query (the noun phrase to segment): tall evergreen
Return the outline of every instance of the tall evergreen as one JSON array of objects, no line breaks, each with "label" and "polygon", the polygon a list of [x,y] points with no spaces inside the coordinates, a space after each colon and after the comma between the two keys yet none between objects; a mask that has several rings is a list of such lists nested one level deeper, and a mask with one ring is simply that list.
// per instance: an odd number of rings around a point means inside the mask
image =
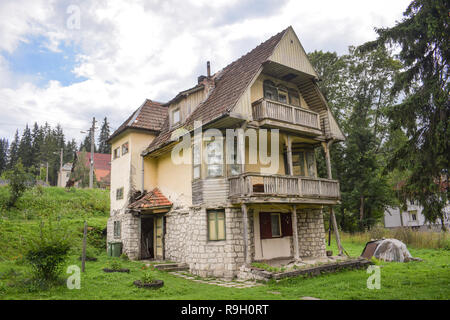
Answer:
[{"label": "tall evergreen", "polygon": [[19,133],[18,129],[17,129],[13,140],[11,143],[9,151],[9,158],[8,165],[8,169],[12,169],[15,165],[17,162],[19,158],[18,150],[20,142]]},{"label": "tall evergreen", "polygon": [[415,0],[409,5],[404,13],[404,18],[393,27],[376,29],[379,38],[362,46],[362,50],[372,50],[380,46],[394,45],[400,48],[398,56],[404,65],[404,70],[396,77],[392,92],[394,94],[401,93],[406,96],[401,102],[388,109],[388,115],[394,131],[400,129],[405,132],[407,139],[405,143],[393,153],[389,163],[389,167],[411,172],[402,189],[409,200],[417,201],[424,208],[422,212],[427,221],[434,222],[439,219],[444,230],[444,209],[449,197],[448,181],[450,156],[450,101],[449,97],[450,83],[448,75],[450,58],[450,20],[449,16],[450,8],[450,2],[439,0]]},{"label": "tall evergreen", "polygon": [[[90,152],[91,148],[91,141],[90,134],[87,134],[84,139],[81,143],[79,149],[79,151],[83,151],[84,150],[88,152]],[[97,152],[97,146],[95,144],[95,139],[94,141],[94,152]]]},{"label": "tall evergreen", "polygon": [[23,166],[26,168],[30,168],[33,164],[32,143],[32,138],[31,131],[28,126],[28,124],[27,124],[23,132],[22,137],[19,144],[18,151],[18,157],[21,158]]},{"label": "tall evergreen", "polygon": [[9,144],[7,139],[6,138],[2,138],[1,140],[0,138],[0,175],[7,169],[8,161],[8,152]]},{"label": "tall evergreen", "polygon": [[110,144],[106,143],[110,135],[110,129],[107,117],[105,117],[103,123],[101,127],[98,146],[98,152],[101,153],[105,153],[110,154],[111,152],[111,148]]}]

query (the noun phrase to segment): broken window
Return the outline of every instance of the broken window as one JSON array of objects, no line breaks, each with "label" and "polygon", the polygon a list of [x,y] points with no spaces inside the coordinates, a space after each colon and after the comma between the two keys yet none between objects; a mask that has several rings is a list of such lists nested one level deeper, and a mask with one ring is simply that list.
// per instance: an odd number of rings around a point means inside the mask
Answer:
[{"label": "broken window", "polygon": [[126,154],[126,152],[127,154],[129,150],[129,146],[128,142],[127,142],[123,144],[122,147],[122,155]]},{"label": "broken window", "polygon": [[116,189],[116,200],[119,200],[123,199],[123,195],[124,189],[123,187]]},{"label": "broken window", "polygon": [[181,119],[180,110],[179,108],[172,111],[172,125],[175,125],[179,123]]},{"label": "broken window", "polygon": [[115,159],[119,158],[120,154],[120,149],[119,147],[115,149],[114,148],[113,155],[113,159]]},{"label": "broken window", "polygon": [[223,146],[222,141],[217,140],[213,140],[208,142],[206,147],[207,157],[207,176],[212,177],[223,176]]},{"label": "broken window", "polygon": [[119,221],[114,221],[114,238],[120,238],[121,234],[121,222]]}]

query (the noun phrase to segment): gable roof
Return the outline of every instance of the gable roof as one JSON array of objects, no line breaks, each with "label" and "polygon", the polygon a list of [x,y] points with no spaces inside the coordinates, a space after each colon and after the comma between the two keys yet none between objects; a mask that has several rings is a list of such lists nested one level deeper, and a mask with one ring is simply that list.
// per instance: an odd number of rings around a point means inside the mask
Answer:
[{"label": "gable roof", "polygon": [[[253,79],[258,73],[263,63],[267,61],[272,54],[277,45],[283,37],[289,27],[262,43],[242,57],[227,66],[213,76],[215,86],[211,93],[204,102],[199,105],[186,120],[183,127],[188,130],[193,130],[194,121],[199,120],[205,125],[230,112],[236,104]],[[171,143],[171,132],[168,117],[166,117],[160,133],[143,153],[147,154],[161,147]]]},{"label": "gable roof", "polygon": [[108,142],[109,142],[114,138],[127,129],[141,129],[151,131],[159,132],[168,113],[168,108],[163,104],[152,100],[146,99],[142,105],[136,110],[132,114],[127,120],[123,122],[115,132],[109,137]]},{"label": "gable roof", "polygon": [[162,193],[158,188],[154,188],[153,190],[147,193],[142,197],[138,200],[132,203],[127,207],[130,209],[156,209],[156,208],[172,206],[172,202],[169,201]]}]

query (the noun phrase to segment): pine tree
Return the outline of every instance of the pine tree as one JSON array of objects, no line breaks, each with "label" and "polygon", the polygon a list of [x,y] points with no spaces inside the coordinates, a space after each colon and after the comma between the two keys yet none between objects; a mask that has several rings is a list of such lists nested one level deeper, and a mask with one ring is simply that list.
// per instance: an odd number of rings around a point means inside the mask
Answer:
[{"label": "pine tree", "polygon": [[2,138],[1,140],[0,138],[0,175],[7,169],[8,161],[8,152],[9,144],[7,139],[6,138]]},{"label": "pine tree", "polygon": [[43,143],[43,130],[41,126],[40,128],[36,122],[35,122],[33,127],[32,136],[32,151],[33,165],[35,169],[34,174],[37,175],[39,174],[39,168],[42,162],[41,149],[41,147]]},{"label": "pine tree", "polygon": [[107,120],[107,117],[105,117],[101,128],[99,139],[99,143],[98,152],[101,153],[105,153],[110,154],[111,152],[111,147],[109,143],[107,143],[107,141],[110,135],[110,129],[109,124]]},{"label": "pine tree", "polygon": [[11,143],[9,151],[9,155],[8,168],[10,169],[14,168],[14,167],[17,162],[19,158],[18,150],[20,142],[19,133],[17,128],[13,141]]},{"label": "pine tree", "polygon": [[24,168],[28,169],[32,167],[33,165],[32,142],[32,137],[31,132],[27,124],[23,132],[22,137],[19,144],[18,151],[18,156],[22,161]]},{"label": "pine tree", "polygon": [[362,46],[361,50],[372,50],[380,46],[396,45],[400,47],[399,59],[403,62],[405,68],[395,79],[392,94],[402,92],[405,96],[402,102],[390,108],[388,114],[394,130],[403,129],[408,140],[392,155],[389,164],[390,168],[396,168],[402,171],[409,171],[410,175],[402,188],[404,193],[408,194],[408,198],[419,203],[423,208],[423,213],[427,221],[432,222],[440,220],[444,229],[445,209],[448,199],[448,177],[450,157],[450,102],[448,94],[450,90],[450,82],[448,77],[450,53],[450,33],[449,22],[450,2],[439,0],[415,0],[409,5],[404,13],[404,19],[391,28],[376,29],[379,38]]},{"label": "pine tree", "polygon": [[[91,148],[91,139],[89,134],[87,134],[81,144],[80,143],[79,151],[83,151],[84,150],[88,152],[90,152]],[[97,148],[94,141],[94,152],[97,152]]]}]

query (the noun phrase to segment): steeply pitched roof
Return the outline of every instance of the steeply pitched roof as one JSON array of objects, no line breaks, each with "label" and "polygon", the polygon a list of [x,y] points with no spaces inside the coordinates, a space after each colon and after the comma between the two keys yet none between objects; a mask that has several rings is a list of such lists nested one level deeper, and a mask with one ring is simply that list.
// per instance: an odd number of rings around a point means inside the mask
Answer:
[{"label": "steeply pitched roof", "polygon": [[[290,28],[287,28],[259,45],[248,53],[237,60],[233,62],[215,75],[215,86],[208,98],[195,109],[185,122],[184,129],[193,130],[193,124],[195,120],[201,120],[204,125],[218,118],[231,111],[258,72],[263,63],[266,62],[285,33]],[[147,154],[165,145],[170,143],[171,132],[168,117],[166,117],[160,133],[143,153]]]},{"label": "steeply pitched roof", "polygon": [[135,129],[141,129],[158,132],[160,131],[166,117],[168,113],[168,108],[164,105],[158,102],[146,99],[142,105],[136,110],[133,113],[109,138],[108,141],[110,141],[121,133],[125,130],[130,128]]},{"label": "steeply pitched roof", "polygon": [[169,201],[162,193],[158,188],[156,188],[144,195],[143,197],[129,205],[128,208],[133,209],[154,209],[159,207],[163,207],[172,206],[172,202]]}]

